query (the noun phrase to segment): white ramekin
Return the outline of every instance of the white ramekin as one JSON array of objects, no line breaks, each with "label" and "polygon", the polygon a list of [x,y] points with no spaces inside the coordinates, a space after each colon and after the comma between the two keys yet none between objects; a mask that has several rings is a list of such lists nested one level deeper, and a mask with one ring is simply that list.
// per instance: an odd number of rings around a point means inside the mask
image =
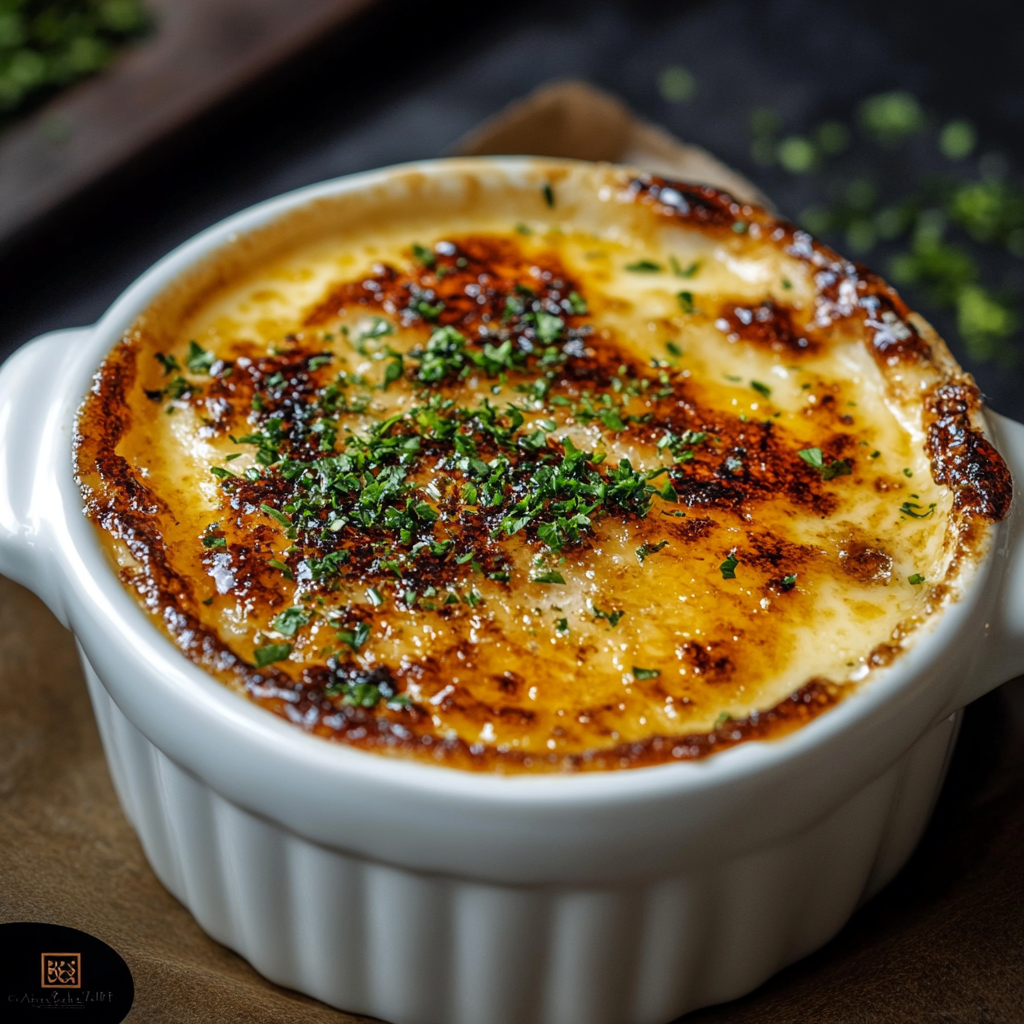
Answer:
[{"label": "white ramekin", "polygon": [[[548,161],[502,158],[423,163],[340,179],[260,204],[206,231],[162,260],[127,290],[95,327],[47,334],[17,351],[0,370],[0,571],[36,592],[76,637],[115,786],[156,874],[213,937],[237,951],[270,979],[345,1009],[404,1024],[660,1024],[696,1007],[737,997],[828,940],[907,860],[927,821],[951,753],[963,705],[1024,670],[1024,557],[1019,496],[965,595],[912,648],[841,704],[782,740],[743,743],[705,760],[618,772],[512,777],[468,773],[377,756],[310,736],[230,691],[187,660],[147,619],[105,560],[73,479],[71,447],[75,412],[99,364],[134,318],[174,279],[209,253],[317,197],[355,194],[414,175],[474,181],[483,188],[510,182],[542,182]],[[1024,479],[1024,426],[989,413],[989,432],[1017,479]]]}]

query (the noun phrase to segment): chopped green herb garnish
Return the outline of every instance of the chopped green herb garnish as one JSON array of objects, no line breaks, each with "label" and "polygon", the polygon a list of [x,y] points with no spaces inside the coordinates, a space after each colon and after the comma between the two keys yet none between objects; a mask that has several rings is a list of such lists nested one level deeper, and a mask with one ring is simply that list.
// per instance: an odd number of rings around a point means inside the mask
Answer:
[{"label": "chopped green herb garnish", "polygon": [[664,540],[656,544],[643,543],[640,547],[637,548],[635,553],[639,563],[642,565],[647,557],[661,550],[668,545],[668,541]]},{"label": "chopped green herb garnish", "polygon": [[180,367],[176,359],[173,355],[166,355],[157,351],[155,357],[162,367],[164,376],[176,371],[180,371]]},{"label": "chopped green herb garnish", "polygon": [[436,304],[432,305],[425,299],[419,299],[414,303],[412,307],[424,320],[431,321],[436,321],[445,307],[444,302],[439,300]]},{"label": "chopped green herb garnish", "polygon": [[350,344],[362,355],[371,356],[371,350],[367,343],[376,339],[394,334],[395,328],[393,324],[385,318],[376,315],[365,318],[358,323],[354,332],[346,332],[346,336]]},{"label": "chopped green herb garnish", "polygon": [[629,264],[625,265],[624,269],[631,272],[648,273],[661,273],[664,269],[662,265],[653,261],[646,259],[641,259]]},{"label": "chopped green herb garnish", "polygon": [[542,310],[537,310],[532,315],[537,337],[542,343],[549,343],[556,340],[562,333],[564,329],[564,322],[560,317]]},{"label": "chopped green herb garnish", "polygon": [[676,297],[681,310],[686,314],[694,314],[695,308],[693,294],[689,291],[679,291]]},{"label": "chopped green herb garnish", "polygon": [[337,635],[339,640],[349,646],[353,652],[358,652],[370,636],[371,629],[369,624],[365,622],[359,622],[353,630],[339,630]]},{"label": "chopped green herb garnish", "polygon": [[582,296],[576,291],[571,291],[566,299],[570,312],[576,315],[583,315],[589,312],[588,304]]},{"label": "chopped green herb garnish", "polygon": [[729,553],[726,559],[721,563],[720,568],[722,578],[728,580],[737,578],[735,572],[739,562],[735,555],[735,551]]},{"label": "chopped green herb garnish", "polygon": [[701,265],[700,261],[693,261],[684,268],[674,254],[669,257],[670,265],[675,276],[688,279],[694,277],[698,271]]},{"label": "chopped green herb garnish", "polygon": [[189,349],[186,361],[188,369],[195,374],[208,373],[216,358],[213,353],[204,349],[195,341],[191,340],[189,343]]},{"label": "chopped green herb garnish", "polygon": [[427,268],[431,268],[435,266],[437,262],[435,254],[429,249],[415,242],[411,248],[414,258],[422,265]]},{"label": "chopped green herb garnish", "polygon": [[783,577],[781,585],[782,585],[783,590],[790,590],[794,588],[797,580],[797,574],[793,574]]},{"label": "chopped green herb garnish", "polygon": [[276,632],[289,637],[293,637],[299,629],[309,623],[310,617],[304,608],[297,606],[293,606],[280,613],[272,622],[272,627]]},{"label": "chopped green herb garnish", "polygon": [[569,627],[567,618],[563,618],[559,618],[556,622],[556,630],[559,632],[569,632]]},{"label": "chopped green herb garnish", "polygon": [[545,182],[542,188],[542,192],[545,202],[549,208],[554,208],[556,202],[553,188],[550,182]]},{"label": "chopped green herb garnish", "polygon": [[639,681],[651,679],[660,677],[661,673],[660,669],[650,669],[633,666],[632,673],[635,679]]},{"label": "chopped green herb garnish", "polygon": [[822,479],[827,481],[839,476],[852,475],[852,463],[846,459],[838,459],[827,465],[822,469],[821,473]]},{"label": "chopped green herb garnish", "polygon": [[626,426],[625,422],[621,418],[617,411],[613,409],[606,408],[598,411],[596,418],[600,420],[607,429],[619,432],[624,430]]},{"label": "chopped green herb garnish", "polygon": [[677,358],[682,357],[683,351],[681,347],[672,341],[667,341],[665,346],[670,355]]},{"label": "chopped green herb garnish", "polygon": [[294,579],[294,574],[287,564],[277,559],[270,559],[267,564],[281,572],[288,579]]},{"label": "chopped green herb garnish", "polygon": [[222,467],[213,466],[209,468],[211,473],[212,474],[220,479],[233,478],[237,475]]},{"label": "chopped green herb garnish", "polygon": [[903,468],[902,471],[903,475],[908,478],[912,477],[913,474],[911,469],[907,468]]},{"label": "chopped green herb garnish", "polygon": [[823,452],[820,448],[814,447],[798,451],[798,456],[814,469],[820,470],[824,468]]},{"label": "chopped green herb garnish", "polygon": [[906,516],[918,519],[923,519],[933,514],[936,506],[935,503],[930,503],[926,511],[921,511],[924,507],[916,502],[905,501],[899,511]]},{"label": "chopped green herb garnish", "polygon": [[913,585],[919,585],[924,583],[927,579],[922,575],[916,573],[908,577],[908,582]]},{"label": "chopped green herb garnish", "polygon": [[285,660],[291,655],[293,644],[280,644],[274,643],[255,648],[254,652],[254,662],[257,668],[263,668],[273,663]]},{"label": "chopped green herb garnish", "polygon": [[771,396],[771,388],[768,386],[756,380],[751,380],[751,388],[767,399]]},{"label": "chopped green herb garnish", "polygon": [[611,627],[615,627],[625,614],[622,610],[607,612],[600,609],[595,604],[592,608],[595,622],[603,619],[608,622]]},{"label": "chopped green herb garnish", "polygon": [[386,366],[383,380],[381,386],[381,390],[386,390],[389,385],[399,379],[402,375],[404,367],[403,356],[399,353],[392,353],[392,357]]},{"label": "chopped green herb garnish", "polygon": [[721,712],[716,720],[712,729],[717,730],[722,727],[725,723],[732,720],[732,715],[727,712]]},{"label": "chopped green herb garnish", "polygon": [[259,509],[269,516],[281,525],[287,528],[291,528],[292,524],[290,519],[279,511],[262,502]]},{"label": "chopped green herb garnish", "polygon": [[839,459],[827,464],[824,461],[824,457],[821,449],[816,447],[801,450],[797,453],[801,459],[813,468],[818,470],[823,480],[830,480],[838,476],[848,475],[852,474],[852,465],[850,461],[845,459]]},{"label": "chopped green herb garnish", "polygon": [[205,548],[227,548],[227,539],[223,536],[207,535],[202,538],[202,543]]},{"label": "chopped green herb garnish", "polygon": [[783,278],[781,282],[783,289],[789,290],[793,288],[792,282],[787,278]]},{"label": "chopped green herb garnish", "polygon": [[536,575],[530,577],[530,582],[544,584],[565,584],[565,579],[558,571],[550,571]]}]

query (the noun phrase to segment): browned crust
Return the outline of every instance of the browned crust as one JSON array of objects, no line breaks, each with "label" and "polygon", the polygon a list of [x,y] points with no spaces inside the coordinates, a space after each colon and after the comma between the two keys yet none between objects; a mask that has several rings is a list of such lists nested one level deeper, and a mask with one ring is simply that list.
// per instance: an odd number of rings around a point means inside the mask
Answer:
[{"label": "browned crust", "polygon": [[[342,704],[328,693],[339,680],[358,681],[367,673],[350,660],[307,671],[297,680],[274,668],[257,669],[240,658],[202,624],[197,605],[203,598],[169,566],[158,518],[167,509],[115,450],[129,425],[128,394],[135,380],[135,346],[128,341],[113,351],[99,373],[81,414],[75,443],[88,515],[104,530],[124,542],[142,569],[121,574],[187,657],[222,678],[227,673],[259,704],[319,735],[376,752],[428,758],[452,767],[498,771],[578,771],[626,768],[700,758],[746,740],[781,737],[837,703],[847,690],[817,678],[770,710],[724,723],[710,733],[680,737],[659,736],[575,754],[530,754],[438,737],[422,707],[374,710]],[[724,193],[645,176],[630,183],[638,200],[662,216],[685,219],[722,236],[758,232],[815,266],[820,289],[812,318],[800,318],[780,303],[724,307],[718,312],[730,331],[755,344],[795,356],[818,349],[835,321],[859,318],[879,366],[934,365],[947,370],[952,359],[934,334],[922,330],[896,293],[875,275],[849,262],[759,208],[738,204]],[[696,513],[650,530],[652,542],[671,525],[680,540],[699,537],[712,525],[698,511],[710,508],[752,522],[755,507],[781,493],[826,518],[835,500],[770,422],[749,422],[703,407],[675,377],[658,429],[706,431],[716,439],[669,475],[679,505]],[[326,324],[344,308],[363,307],[407,317],[418,295],[444,304],[436,323],[457,328],[475,343],[500,321],[504,303],[517,286],[532,288],[544,301],[578,287],[555,258],[526,259],[508,239],[467,236],[437,266],[410,271],[379,265],[369,277],[339,285],[308,314],[307,326]],[[934,479],[954,491],[954,512],[964,520],[962,543],[981,542],[971,520],[997,522],[1008,513],[1012,489],[1006,464],[973,423],[981,404],[970,378],[947,376],[925,396],[927,447]],[[205,405],[214,428],[227,432],[235,408],[246,408],[268,379],[281,372],[295,383],[280,402],[268,398],[262,418],[287,417],[326,379],[310,366],[316,350],[295,340],[286,354],[237,361],[231,377],[216,376],[205,394],[185,398]],[[553,392],[578,396],[583,388],[605,389],[630,357],[614,343],[587,344],[588,316],[564,312],[567,327],[579,337],[578,352],[564,362],[552,383]],[[763,575],[764,593],[784,594],[782,565],[791,571],[807,555],[763,531],[751,530],[743,564]],[[240,561],[239,586],[271,606],[280,600],[262,556],[267,540],[246,524],[247,540],[231,539]],[[845,428],[849,420],[825,396],[818,409],[828,439],[821,444],[828,459],[849,459],[857,474],[856,440]],[[345,530],[336,539],[347,552],[350,572],[369,585],[384,578],[379,556],[363,531]],[[736,671],[729,656],[710,641],[684,644],[678,655],[698,676],[725,681]],[[232,483],[233,506],[283,508],[294,495],[279,480]],[[459,541],[476,549],[485,573],[502,568],[501,545],[494,540],[495,519],[481,516],[472,530],[463,523]],[[859,580],[884,578],[888,555],[847,537],[843,570]],[[373,682],[400,691],[410,675],[443,677],[445,666],[416,663],[377,669]],[[456,578],[455,565],[442,559],[417,566],[409,580],[416,588],[449,586]],[[506,705],[481,711],[528,721],[531,711]],[[487,436],[464,429],[486,458],[494,454]],[[653,428],[638,422],[627,430],[640,440],[653,440]],[[874,651],[873,664],[886,664],[897,652]],[[426,440],[422,453],[436,459],[445,453]],[[291,457],[316,460],[316,450],[294,449]],[[510,674],[498,687],[513,694],[519,684]],[[476,299],[467,299],[466,284],[484,282]],[[528,380],[537,355],[531,354],[522,373]],[[744,455],[740,469],[731,468],[737,452]],[[541,267],[540,285],[529,267]],[[650,372],[631,364],[638,378]],[[517,335],[531,341],[528,327]]]},{"label": "browned crust", "polygon": [[972,418],[981,408],[980,393],[971,380],[959,379],[934,386],[924,397],[924,420],[927,432],[926,451],[930,460],[934,479],[954,492],[954,509],[962,515],[976,516],[989,521],[1000,521],[1008,515],[1012,497],[1012,482],[1003,458],[972,423]]}]

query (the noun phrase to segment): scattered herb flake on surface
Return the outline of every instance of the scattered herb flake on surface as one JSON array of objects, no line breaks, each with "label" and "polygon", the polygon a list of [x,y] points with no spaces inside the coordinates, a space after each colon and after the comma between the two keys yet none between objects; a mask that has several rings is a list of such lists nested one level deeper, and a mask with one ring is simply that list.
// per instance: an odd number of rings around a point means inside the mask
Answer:
[{"label": "scattered herb flake on surface", "polygon": [[928,517],[933,514],[936,506],[935,503],[930,503],[926,511],[920,511],[925,507],[915,502],[907,501],[900,507],[900,512],[905,515],[917,519],[923,519]]},{"label": "scattered herb flake on surface", "polygon": [[644,543],[636,549],[636,555],[638,562],[642,565],[647,557],[661,550],[668,545],[668,541],[664,540],[656,544]]},{"label": "scattered herb flake on surface", "polygon": [[819,448],[814,447],[801,450],[797,453],[801,459],[814,469],[818,470],[823,480],[830,480],[838,476],[848,475],[852,474],[852,463],[846,459],[839,459],[827,464],[824,461],[823,451]]},{"label": "scattered herb flake on surface", "polygon": [[294,574],[287,564],[277,559],[270,559],[267,564],[281,572],[286,578],[291,580],[294,579]]},{"label": "scattered herb flake on surface", "polygon": [[360,622],[351,630],[338,630],[338,639],[350,647],[353,652],[358,652],[369,637],[371,629],[368,623],[364,622]]},{"label": "scattered herb flake on surface", "polygon": [[282,513],[268,505],[261,502],[260,508],[264,513],[286,528],[290,528],[292,524],[290,519]]},{"label": "scattered herb flake on surface", "polygon": [[726,559],[721,563],[720,568],[722,578],[727,580],[736,579],[735,571],[739,563],[735,555],[735,551],[729,553]]},{"label": "scattered herb flake on surface", "polygon": [[661,676],[661,670],[644,668],[633,666],[632,673],[635,679],[639,681],[657,678]]},{"label": "scattered herb flake on surface", "polygon": [[180,371],[180,367],[176,359],[173,355],[166,355],[157,351],[155,357],[162,367],[164,376],[168,376],[171,372]]},{"label": "scattered herb flake on surface", "polygon": [[298,606],[294,606],[287,609],[276,616],[272,623],[272,627],[276,632],[292,638],[300,628],[308,624],[310,620],[310,616],[304,608]]},{"label": "scattered herb flake on surface", "polygon": [[188,369],[192,372],[198,374],[208,374],[216,359],[214,353],[204,349],[194,340],[190,340],[189,349],[186,361]]},{"label": "scattered herb flake on surface", "polygon": [[624,615],[624,611],[618,610],[607,612],[600,609],[594,604],[593,607],[594,621],[604,620],[608,622],[611,627],[615,627]]},{"label": "scattered herb flake on surface", "polygon": [[530,582],[544,584],[559,584],[564,585],[566,581],[562,575],[556,571],[550,571],[536,575],[530,577]]},{"label": "scattered herb flake on surface", "polygon": [[689,279],[694,277],[698,271],[701,265],[700,261],[694,261],[690,263],[684,268],[674,254],[669,257],[669,263],[675,276],[682,278]]},{"label": "scattered herb flake on surface", "polygon": [[437,264],[437,259],[434,253],[428,248],[418,243],[414,243],[411,247],[412,254],[417,261],[426,268],[432,268]]},{"label": "scattered herb flake on surface", "polygon": [[294,645],[287,643],[272,643],[254,649],[254,662],[257,668],[263,668],[273,663],[285,660],[289,657]]}]

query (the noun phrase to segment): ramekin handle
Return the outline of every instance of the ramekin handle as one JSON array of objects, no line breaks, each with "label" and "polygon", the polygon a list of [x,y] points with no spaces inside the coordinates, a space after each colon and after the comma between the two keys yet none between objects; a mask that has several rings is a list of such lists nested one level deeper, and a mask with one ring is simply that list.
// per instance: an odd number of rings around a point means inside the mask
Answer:
[{"label": "ramekin handle", "polygon": [[21,347],[0,366],[0,573],[35,592],[66,627],[67,622],[56,579],[56,568],[51,555],[45,515],[46,505],[56,497],[48,492],[52,477],[45,453],[53,450],[51,432],[60,429],[60,410],[54,409],[50,398],[62,376],[62,365],[70,348],[89,334],[89,327],[50,332]]},{"label": "ramekin handle", "polygon": [[996,578],[997,592],[990,606],[990,613],[984,624],[984,641],[979,646],[979,657],[972,672],[967,673],[948,711],[955,710],[982,696],[999,685],[1024,673],[1024,425],[987,410],[986,416],[994,443],[1006,461],[1013,478],[1013,502],[1003,539],[994,556],[1002,561],[1002,572]]}]

